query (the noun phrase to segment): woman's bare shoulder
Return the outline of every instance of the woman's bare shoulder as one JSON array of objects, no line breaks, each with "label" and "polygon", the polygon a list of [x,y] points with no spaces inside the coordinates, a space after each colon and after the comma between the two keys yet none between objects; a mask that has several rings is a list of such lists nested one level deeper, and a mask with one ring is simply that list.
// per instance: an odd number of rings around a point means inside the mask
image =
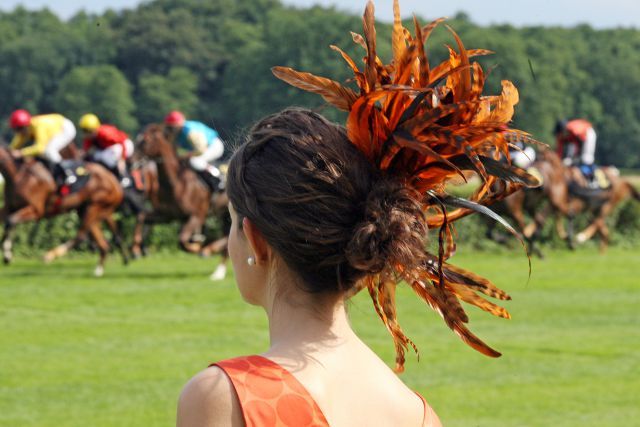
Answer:
[{"label": "woman's bare shoulder", "polygon": [[440,420],[438,416],[430,405],[426,404],[425,411],[424,427],[442,427],[441,421]]},{"label": "woman's bare shoulder", "polygon": [[241,407],[232,382],[222,369],[212,366],[195,375],[184,387],[178,401],[177,427],[232,427],[244,425]]}]

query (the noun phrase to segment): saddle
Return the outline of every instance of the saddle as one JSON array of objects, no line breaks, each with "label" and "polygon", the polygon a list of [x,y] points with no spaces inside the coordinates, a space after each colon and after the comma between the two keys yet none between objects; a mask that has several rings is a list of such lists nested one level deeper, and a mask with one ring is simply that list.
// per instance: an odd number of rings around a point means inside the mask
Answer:
[{"label": "saddle", "polygon": [[594,181],[598,186],[601,189],[606,190],[610,188],[612,184],[602,168],[598,167],[597,166],[594,172]]},{"label": "saddle", "polygon": [[90,173],[85,166],[85,162],[74,160],[64,160],[56,167],[54,167],[53,175],[58,187],[58,191],[61,196],[65,196],[77,192],[86,185],[90,177]]},{"label": "saddle", "polygon": [[538,168],[534,166],[531,166],[526,169],[527,173],[528,173],[536,178],[537,178],[541,185],[536,188],[541,189],[544,184],[544,179],[542,174]]}]

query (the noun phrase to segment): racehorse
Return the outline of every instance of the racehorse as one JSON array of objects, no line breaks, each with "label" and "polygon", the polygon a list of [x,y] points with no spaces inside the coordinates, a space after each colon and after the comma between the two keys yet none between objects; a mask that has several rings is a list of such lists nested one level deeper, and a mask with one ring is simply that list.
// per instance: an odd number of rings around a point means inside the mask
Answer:
[{"label": "racehorse", "polygon": [[[516,228],[523,236],[527,242],[529,253],[543,257],[542,253],[536,244],[544,224],[550,214],[566,217],[570,216],[568,201],[569,193],[564,174],[564,167],[558,156],[551,150],[542,147],[535,162],[528,168],[529,172],[537,175],[541,182],[540,186],[536,188],[525,188],[510,195],[502,201],[495,204],[494,209],[499,213],[507,215],[514,220]],[[494,223],[492,222],[487,234],[490,238]],[[525,213],[534,220],[527,224]]]},{"label": "racehorse", "polygon": [[123,195],[122,190],[116,178],[102,166],[94,163],[88,163],[84,165],[89,176],[86,184],[77,191],[62,197],[58,195],[53,177],[42,163],[32,159],[16,162],[7,148],[0,146],[0,173],[5,177],[4,204],[0,217],[4,220],[4,232],[1,240],[4,264],[10,263],[12,256],[12,235],[17,224],[29,221],[34,221],[76,209],[80,218],[80,228],[74,238],[48,251],[43,258],[47,263],[65,254],[89,235],[94,239],[99,251],[99,260],[94,272],[97,277],[104,273],[104,264],[109,247],[100,227],[104,220],[111,229],[126,262],[126,255],[112,217],[114,211],[122,201]]},{"label": "racehorse", "polygon": [[[555,227],[560,237],[565,240],[570,248],[574,249],[573,223],[577,214],[584,213],[590,214],[593,218],[587,227],[574,237],[577,242],[582,243],[590,239],[597,233],[601,238],[600,247],[603,252],[609,244],[609,232],[605,219],[622,200],[632,197],[640,201],[640,193],[626,180],[621,178],[614,167],[601,167],[610,185],[607,189],[589,189],[585,178],[578,168],[565,166],[557,154],[549,149],[542,149],[539,154],[539,159],[532,166],[542,176],[542,186],[535,189],[526,189],[510,196],[502,202],[504,211],[515,220],[518,229],[523,233],[529,244],[530,252],[542,255],[535,243],[544,224],[551,214],[555,217]],[[525,211],[534,220],[530,224],[525,224]],[[564,227],[563,219],[567,220],[568,228]]]},{"label": "racehorse", "polygon": [[[640,192],[628,181],[620,176],[618,169],[612,166],[599,168],[610,185],[604,189],[594,189],[588,188],[586,179],[578,167],[565,167],[565,174],[568,184],[570,198],[568,206],[570,231],[572,227],[571,222],[576,213],[585,212],[590,214],[593,218],[587,227],[575,236],[576,243],[584,243],[596,235],[600,235],[600,251],[604,252],[608,247],[610,234],[606,221],[607,217],[611,214],[619,203],[630,198],[640,201]],[[562,231],[560,225],[558,229]]]},{"label": "racehorse", "polygon": [[[145,170],[145,177],[148,183],[148,197],[154,209],[144,220],[149,223],[169,222],[175,220],[181,220],[183,224],[179,233],[179,246],[187,252],[205,255],[220,253],[222,258],[216,270],[210,277],[215,280],[224,278],[226,272],[227,246],[229,228],[228,211],[228,197],[225,191],[211,192],[188,164],[179,158],[174,146],[167,137],[164,125],[152,124],[147,126],[137,139],[136,148],[142,155],[154,161],[155,167],[150,165]],[[209,213],[221,220],[224,237],[211,242],[201,240],[202,233]],[[134,253],[139,252],[137,245],[143,241],[142,224],[137,224],[134,234]]]}]

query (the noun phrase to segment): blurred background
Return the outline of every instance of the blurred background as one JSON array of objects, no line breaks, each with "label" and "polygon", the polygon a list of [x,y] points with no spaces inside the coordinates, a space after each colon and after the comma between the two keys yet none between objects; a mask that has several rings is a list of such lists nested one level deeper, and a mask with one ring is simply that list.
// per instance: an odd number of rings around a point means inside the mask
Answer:
[{"label": "blurred background", "polygon": [[[28,1],[26,9],[14,0],[5,0],[1,5],[0,88],[0,118],[19,107],[42,113],[56,111],[74,120],[89,110],[133,133],[146,123],[160,121],[166,111],[176,108],[215,126],[229,142],[254,119],[292,104],[319,107],[323,100],[289,87],[273,78],[268,69],[277,63],[344,80],[350,76],[339,55],[328,47],[335,43],[356,58],[361,55],[352,43],[349,31],[360,31],[360,14],[365,2],[350,2],[346,5],[324,0],[322,7],[310,7],[311,1],[243,0],[210,1],[164,0],[149,2],[125,1]],[[597,161],[625,168],[640,168],[640,98],[632,95],[640,92],[640,31],[640,5],[631,1],[585,2],[568,1],[513,2],[495,0],[480,2],[439,2],[406,1],[401,6],[407,19],[414,11],[423,22],[445,15],[468,46],[493,50],[496,54],[480,60],[486,68],[493,68],[488,88],[497,94],[501,79],[510,78],[520,90],[521,98],[514,125],[535,135],[541,141],[551,143],[553,126],[558,118],[587,117],[599,134]],[[435,32],[427,47],[434,58],[442,58],[452,40],[443,26]],[[381,57],[388,57],[390,24],[378,26]],[[392,15],[391,0],[377,2],[378,15],[388,24]]]}]

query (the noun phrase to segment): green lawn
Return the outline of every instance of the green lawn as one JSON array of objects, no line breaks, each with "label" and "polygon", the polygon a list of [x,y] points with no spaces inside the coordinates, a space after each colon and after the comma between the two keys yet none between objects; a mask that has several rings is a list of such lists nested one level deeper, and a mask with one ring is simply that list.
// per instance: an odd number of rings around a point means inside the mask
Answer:
[{"label": "green lawn", "polygon": [[[266,321],[261,310],[242,303],[232,279],[214,284],[207,279],[213,261],[182,255],[158,254],[124,268],[112,256],[104,278],[91,278],[94,258],[82,256],[45,266],[36,260],[19,260],[10,267],[0,267],[0,426],[172,426],[177,397],[185,380],[211,362],[226,357],[263,351],[267,345]],[[438,317],[405,291],[399,296],[400,322],[422,352],[419,362],[410,354],[403,380],[426,396],[447,426],[629,426],[640,421],[640,251],[613,249],[603,257],[592,248],[584,248],[575,253],[552,252],[545,261],[534,260],[531,280],[527,283],[527,260],[521,252],[494,255],[463,250],[453,260],[490,277],[515,298],[507,304],[514,318],[508,322],[471,309],[472,329],[505,354],[495,361],[476,353],[460,342]],[[359,295],[350,308],[357,331],[389,364],[393,362],[393,345],[365,295]]]}]

